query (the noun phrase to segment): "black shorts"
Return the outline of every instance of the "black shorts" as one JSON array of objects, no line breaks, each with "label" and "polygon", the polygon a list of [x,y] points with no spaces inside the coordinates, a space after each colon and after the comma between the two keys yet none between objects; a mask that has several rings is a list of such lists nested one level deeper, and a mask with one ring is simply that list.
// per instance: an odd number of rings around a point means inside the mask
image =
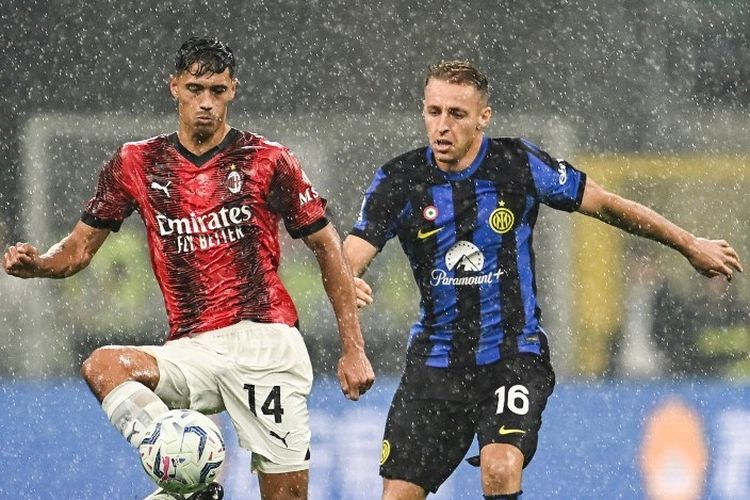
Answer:
[{"label": "black shorts", "polygon": [[524,455],[524,468],[535,454],[542,413],[555,385],[555,376],[547,356],[522,355],[482,367],[440,369],[427,367],[416,361],[407,362],[407,366],[391,405],[386,423],[381,455],[380,474],[383,478],[408,481],[434,493],[458,466],[470,447],[476,435],[480,449],[490,443],[504,443],[516,446]]}]

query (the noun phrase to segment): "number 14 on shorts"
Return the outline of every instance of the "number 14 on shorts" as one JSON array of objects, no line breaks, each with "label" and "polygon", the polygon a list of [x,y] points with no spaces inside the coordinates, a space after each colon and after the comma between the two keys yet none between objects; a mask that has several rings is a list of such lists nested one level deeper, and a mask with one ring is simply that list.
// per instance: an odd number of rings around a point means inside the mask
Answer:
[{"label": "number 14 on shorts", "polygon": [[496,414],[502,414],[506,408],[513,413],[520,415],[526,415],[529,410],[529,401],[528,397],[529,391],[524,385],[514,385],[509,388],[505,386],[501,386],[495,391],[498,401]]},{"label": "number 14 on shorts", "polygon": [[[278,424],[282,422],[282,416],[284,413],[281,403],[281,390],[280,386],[276,385],[271,388],[260,409],[263,414],[274,417],[274,422]],[[248,392],[248,405],[251,412],[257,416],[256,399],[256,386],[253,384],[244,384],[243,388]]]}]

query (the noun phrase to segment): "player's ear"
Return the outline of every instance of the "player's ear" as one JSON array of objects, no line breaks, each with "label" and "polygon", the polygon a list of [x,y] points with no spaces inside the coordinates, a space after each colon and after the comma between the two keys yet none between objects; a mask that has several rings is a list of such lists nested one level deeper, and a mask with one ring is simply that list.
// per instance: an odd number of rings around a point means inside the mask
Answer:
[{"label": "player's ear", "polygon": [[486,128],[490,121],[492,114],[492,110],[490,106],[485,106],[480,112],[479,119],[479,123],[482,128]]},{"label": "player's ear", "polygon": [[236,91],[239,84],[240,83],[238,79],[234,78],[233,78],[231,82],[231,84],[229,90],[231,92],[230,96],[230,100],[233,100],[236,94]]},{"label": "player's ear", "polygon": [[178,89],[177,79],[176,75],[171,75],[168,82],[171,95],[176,100],[178,96],[177,88]]}]

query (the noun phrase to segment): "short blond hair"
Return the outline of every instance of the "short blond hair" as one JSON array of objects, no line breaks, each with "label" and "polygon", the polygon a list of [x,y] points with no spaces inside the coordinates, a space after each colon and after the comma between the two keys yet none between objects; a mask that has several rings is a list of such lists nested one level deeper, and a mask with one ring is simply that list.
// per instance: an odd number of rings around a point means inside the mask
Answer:
[{"label": "short blond hair", "polygon": [[490,89],[488,79],[475,65],[468,61],[464,60],[450,60],[441,62],[429,66],[424,84],[426,87],[431,79],[435,79],[457,84],[471,85],[477,89],[485,100],[489,99]]}]

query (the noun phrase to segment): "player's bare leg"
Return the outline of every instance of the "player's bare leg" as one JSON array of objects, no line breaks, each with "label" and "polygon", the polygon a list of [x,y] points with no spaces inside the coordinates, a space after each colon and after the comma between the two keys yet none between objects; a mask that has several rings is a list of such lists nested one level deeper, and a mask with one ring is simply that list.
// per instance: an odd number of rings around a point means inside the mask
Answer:
[{"label": "player's bare leg", "polygon": [[100,403],[116,387],[127,381],[137,381],[154,391],[159,380],[159,369],[156,361],[151,355],[139,350],[116,346],[108,346],[96,349],[84,362],[81,369],[81,374]]},{"label": "player's bare leg", "polygon": [[167,406],[153,392],[159,381],[159,369],[156,361],[150,354],[131,348],[115,346],[96,349],[82,365],[81,374],[101,404],[111,423],[128,441],[133,446],[137,448],[141,442],[146,429],[151,422],[159,416],[168,411]]},{"label": "player's bare leg", "polygon": [[481,477],[483,494],[488,496],[495,495],[513,494],[520,492],[524,458],[522,452],[516,447],[511,444],[488,444],[481,449],[480,456]]},{"label": "player's bare leg", "polygon": [[[96,349],[82,365],[81,374],[102,406],[110,421],[136,449],[141,442],[145,430],[154,419],[169,409],[153,392],[159,381],[159,369],[155,358],[141,350],[118,346],[109,346]],[[218,483],[212,483],[207,488],[187,498],[194,500],[219,500],[223,498],[223,489]],[[173,499],[178,497],[159,488],[148,499]]]},{"label": "player's bare leg", "polygon": [[262,500],[295,500],[300,499],[304,500],[308,498],[308,479],[309,475],[308,470],[303,470],[286,473],[258,473],[260,490]]},{"label": "player's bare leg", "polygon": [[385,479],[383,481],[383,500],[422,500],[426,498],[426,493],[423,488],[411,482],[401,480]]}]

